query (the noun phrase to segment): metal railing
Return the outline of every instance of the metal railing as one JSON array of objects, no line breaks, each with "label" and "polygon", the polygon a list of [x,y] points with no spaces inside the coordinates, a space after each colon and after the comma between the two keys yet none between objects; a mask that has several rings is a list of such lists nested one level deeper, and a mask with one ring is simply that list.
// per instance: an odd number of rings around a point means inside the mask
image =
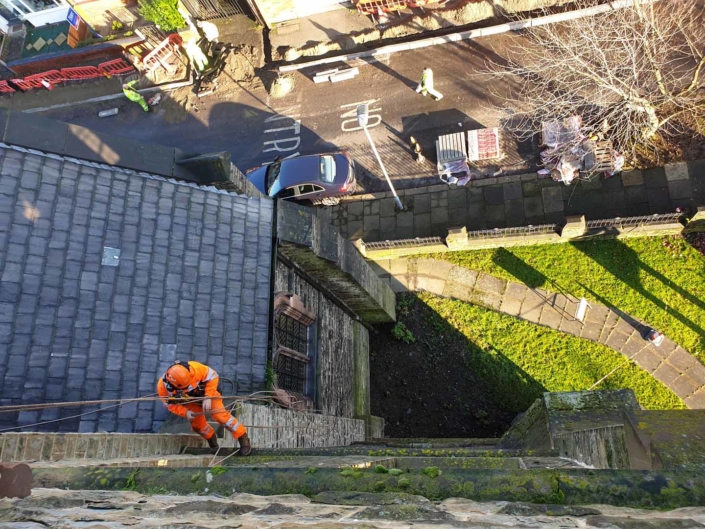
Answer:
[{"label": "metal railing", "polygon": [[656,224],[665,224],[679,222],[684,215],[681,213],[669,213],[665,214],[657,214],[624,218],[618,217],[610,219],[590,220],[586,222],[587,229],[598,228],[621,227],[635,227]]},{"label": "metal railing", "polygon": [[397,240],[391,240],[372,242],[365,242],[364,245],[366,250],[389,250],[414,247],[414,248],[437,245],[444,245],[444,238],[440,237],[426,237],[424,238],[405,239]]},{"label": "metal railing", "polygon": [[481,230],[468,232],[468,236],[469,240],[488,239],[503,238],[507,237],[524,236],[553,233],[557,233],[557,224],[546,224],[544,225],[532,225],[516,227]]},{"label": "metal railing", "polygon": [[243,6],[239,0],[184,0],[184,4],[191,15],[196,18],[203,20],[212,20],[224,18],[237,15],[249,15],[249,7]]}]

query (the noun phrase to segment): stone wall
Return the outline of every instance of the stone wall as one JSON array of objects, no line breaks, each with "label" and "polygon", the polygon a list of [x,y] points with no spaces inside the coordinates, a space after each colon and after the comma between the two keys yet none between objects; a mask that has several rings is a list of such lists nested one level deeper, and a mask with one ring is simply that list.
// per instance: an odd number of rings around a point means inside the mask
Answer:
[{"label": "stone wall", "polygon": [[366,243],[360,239],[357,244],[361,252],[367,259],[376,260],[393,259],[405,256],[452,251],[463,251],[549,244],[555,244],[600,238],[626,238],[671,235],[705,230],[705,206],[701,206],[685,226],[677,219],[664,217],[662,221],[654,221],[644,217],[608,219],[609,220],[586,222],[585,216],[567,217],[564,224],[558,224],[544,228],[532,226],[470,232],[465,227],[450,229],[446,238],[435,237],[424,240],[407,240]]},{"label": "stone wall", "polygon": [[186,447],[201,447],[204,443],[200,436],[188,434],[143,434],[101,433],[95,434],[22,432],[0,434],[0,462],[19,461],[54,461],[68,459],[91,459],[95,460],[129,458],[179,454]]},{"label": "stone wall", "polygon": [[[317,315],[313,326],[311,339],[316,341],[317,353],[316,361],[317,385],[316,400],[320,411],[325,414],[353,418],[355,414],[354,380],[355,336],[354,329],[357,324],[352,316],[335,303],[326,295],[280,260],[276,266],[275,291],[287,291],[297,295],[307,309]],[[361,333],[358,339],[367,339],[366,330],[363,337]]]},{"label": "stone wall", "polygon": [[370,323],[389,322],[395,319],[395,296],[389,287],[381,282],[352,242],[342,238],[337,231],[318,210],[301,206],[285,201],[277,201],[277,232],[280,242],[278,248],[279,255],[284,257],[300,270],[304,270],[306,275],[333,295],[353,313],[363,321]]},{"label": "stone wall", "polygon": [[[238,418],[247,428],[253,447],[258,449],[301,448],[347,446],[353,443],[365,441],[366,429],[364,421],[344,417],[300,412],[267,406],[241,404],[237,412]],[[230,447],[235,446],[235,440],[229,435],[220,442],[221,446]]]}]

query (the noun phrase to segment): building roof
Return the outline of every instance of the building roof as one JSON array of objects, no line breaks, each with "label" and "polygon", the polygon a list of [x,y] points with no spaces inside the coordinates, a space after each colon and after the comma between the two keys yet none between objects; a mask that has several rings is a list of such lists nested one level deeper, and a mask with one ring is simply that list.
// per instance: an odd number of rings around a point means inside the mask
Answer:
[{"label": "building roof", "polygon": [[[196,359],[219,371],[223,394],[244,394],[264,389],[268,335],[273,203],[267,199],[255,199],[131,170],[3,145],[0,152],[0,405],[89,400],[121,399],[154,394],[157,377],[176,359]],[[167,412],[161,405],[153,402],[128,404],[38,427],[33,430],[142,432],[157,431]],[[80,414],[98,408],[82,407],[0,414],[0,429]],[[117,266],[102,264],[105,246],[121,250]]]}]

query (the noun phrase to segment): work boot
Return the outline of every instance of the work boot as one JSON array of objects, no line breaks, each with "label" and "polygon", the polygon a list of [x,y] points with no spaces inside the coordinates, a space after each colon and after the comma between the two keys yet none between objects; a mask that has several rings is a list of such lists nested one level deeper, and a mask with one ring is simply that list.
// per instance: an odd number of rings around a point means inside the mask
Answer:
[{"label": "work boot", "polygon": [[214,434],[211,438],[207,439],[208,444],[211,451],[211,453],[215,453],[218,451],[219,447],[216,434],[215,436]]},{"label": "work boot", "polygon": [[251,452],[251,447],[250,440],[247,434],[245,434],[237,439],[240,446],[240,452],[239,452],[241,456],[249,456]]}]

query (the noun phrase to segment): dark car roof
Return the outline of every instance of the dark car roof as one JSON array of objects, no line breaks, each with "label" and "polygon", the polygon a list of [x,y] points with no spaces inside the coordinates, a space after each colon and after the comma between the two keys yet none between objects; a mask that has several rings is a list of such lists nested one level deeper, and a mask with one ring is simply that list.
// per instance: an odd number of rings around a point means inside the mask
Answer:
[{"label": "dark car roof", "polygon": [[[303,156],[287,159],[281,161],[281,169],[276,181],[272,186],[268,194],[271,196],[275,196],[282,190],[298,184],[311,183],[317,183],[326,187],[338,185],[342,185],[347,179],[350,173],[350,159],[342,152],[335,153],[325,153]],[[333,156],[336,166],[336,176],[333,182],[324,182],[319,179],[319,158],[326,155]]]},{"label": "dark car roof", "polygon": [[281,169],[278,178],[280,187],[285,188],[317,179],[319,174],[319,164],[320,154],[313,155],[301,156],[284,160],[281,163]]}]

